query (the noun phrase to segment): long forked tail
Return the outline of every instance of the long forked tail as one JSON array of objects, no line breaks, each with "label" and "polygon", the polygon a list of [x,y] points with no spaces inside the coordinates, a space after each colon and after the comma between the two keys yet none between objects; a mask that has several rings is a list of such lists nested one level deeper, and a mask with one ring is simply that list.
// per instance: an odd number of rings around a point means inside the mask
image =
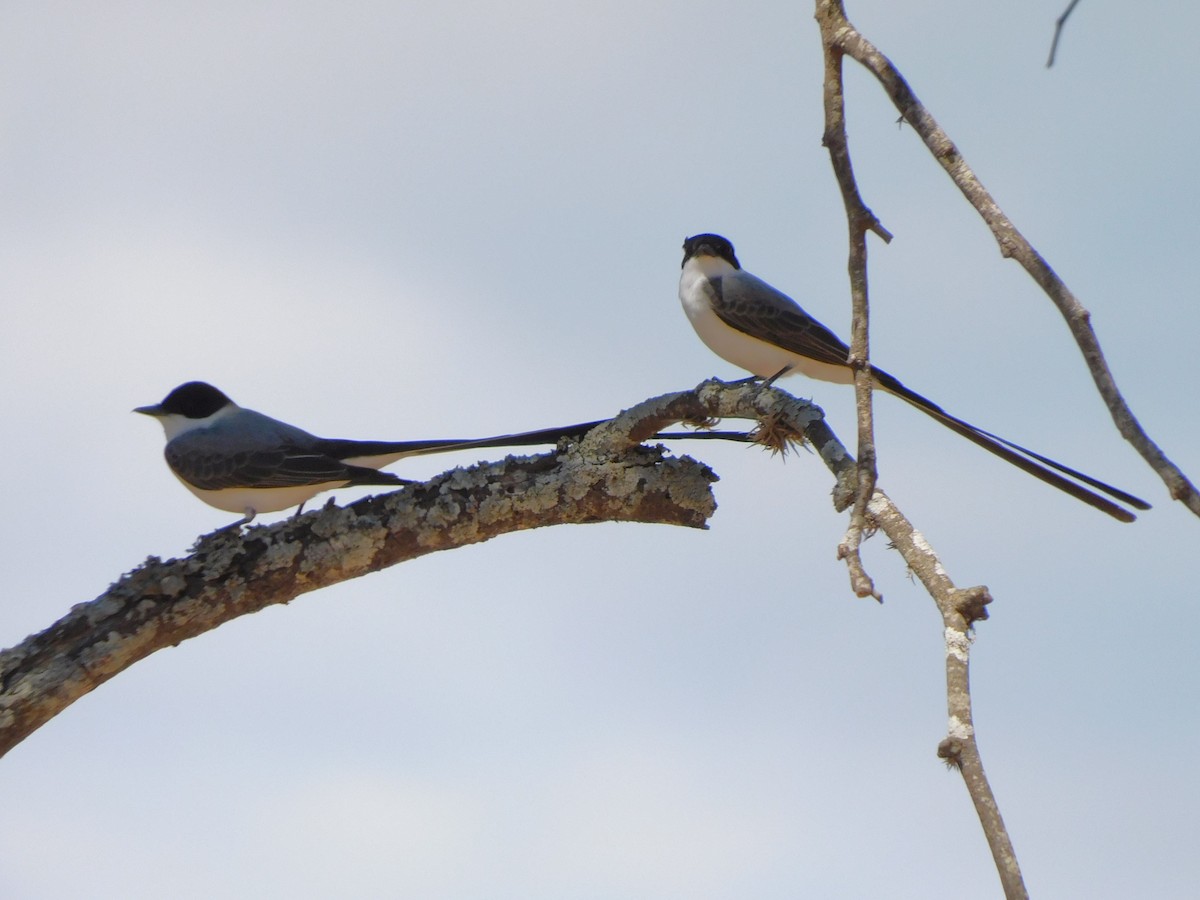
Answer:
[{"label": "long forked tail", "polygon": [[[369,466],[383,466],[405,457],[482,448],[518,447],[554,445],[564,438],[577,438],[608,420],[597,421],[477,439],[435,439],[398,442],[380,442],[325,439],[320,442],[320,450],[325,454],[341,459],[353,459]],[[752,439],[745,432],[708,430],[691,432],[660,432],[653,437],[662,440],[705,439],[747,442]]]},{"label": "long forked tail", "polygon": [[[579,438],[589,431],[610,420],[598,420],[573,425],[478,439],[419,442],[427,445],[413,452],[419,455],[474,448],[513,447],[553,445],[565,438]],[[703,430],[691,432],[659,432],[650,439],[663,440],[691,440],[696,439],[727,440],[745,442],[750,441],[750,436],[745,432]]]},{"label": "long forked tail", "polygon": [[1004,460],[1052,486],[1123,522],[1133,522],[1137,516],[1122,507],[1076,483],[1081,482],[1111,497],[1137,509],[1149,509],[1151,504],[1120,489],[955,417],[931,401],[908,388],[892,375],[874,368],[875,379],[880,388],[904,400],[957,433]]}]

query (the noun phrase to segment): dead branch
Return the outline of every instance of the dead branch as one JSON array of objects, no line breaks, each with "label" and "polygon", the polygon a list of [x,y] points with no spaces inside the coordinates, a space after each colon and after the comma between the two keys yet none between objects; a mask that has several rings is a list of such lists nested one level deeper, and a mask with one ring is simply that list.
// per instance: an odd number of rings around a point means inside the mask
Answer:
[{"label": "dead branch", "polygon": [[[960,771],[983,827],[1007,898],[1028,897],[1013,847],[982,764],[972,716],[969,677],[969,650],[973,623],[987,618],[986,606],[992,600],[986,587],[957,588],[927,540],[916,530],[885,493],[876,488],[867,509],[868,526],[881,529],[937,603],[944,629],[949,732],[937,751]],[[835,508],[843,510],[853,502],[859,482],[857,464],[819,418],[821,411],[775,388],[763,388],[756,384],[728,385],[713,380],[700,386],[696,391],[656,398],[628,411],[605,427],[624,429],[623,417],[630,416],[640,423],[632,434],[650,435],[673,421],[698,419],[704,416],[770,419],[776,428],[804,435],[839,481],[834,496]],[[599,429],[584,440],[603,439]]]},{"label": "dead branch", "polygon": [[994,859],[1006,898],[1028,898],[1014,849],[984,770],[978,747],[971,708],[969,672],[969,651],[973,638],[973,623],[987,618],[986,605],[992,601],[986,586],[957,589],[928,542],[882,492],[876,492],[869,512],[934,600],[942,617],[944,630],[948,718],[948,735],[939,745],[938,754],[960,772],[976,810]]},{"label": "dead branch", "polygon": [[[860,464],[859,491],[851,525],[838,555],[848,557],[856,587],[865,586],[858,548],[869,513],[871,524],[881,527],[934,599],[942,616],[946,649],[948,736],[939,746],[939,755],[951,762],[962,774],[991,850],[1007,898],[1028,897],[1015,852],[984,770],[978,748],[972,715],[969,679],[969,650],[973,622],[985,618],[990,595],[984,586],[964,591],[957,590],[929,545],[883,493],[868,486]],[[868,317],[865,234],[874,218],[861,199],[854,178],[844,126],[841,58],[846,45],[870,46],[852,29],[838,0],[817,0],[816,11],[825,59],[826,132],[824,137],[843,196],[850,233],[850,271],[854,329],[851,359],[859,358],[855,379],[858,404],[860,448],[870,436],[870,370],[866,360]]]},{"label": "dead branch", "polygon": [[606,521],[629,521],[703,527],[716,508],[709,484],[717,479],[707,467],[689,458],[670,458],[660,449],[633,446],[621,435],[610,431],[605,458],[584,459],[578,451],[518,458],[451,471],[425,483],[341,507],[332,506],[272,525],[215,534],[200,540],[189,557],[164,561],[151,557],[94,600],[77,605],[56,624],[0,655],[0,756],[74,701],[144,657],[272,604],[287,603],[299,595],[425,555],[484,541],[503,533],[552,525]]},{"label": "dead branch", "polygon": [[825,129],[822,144],[829,150],[831,161],[842,195],[847,218],[849,249],[848,266],[852,303],[852,324],[849,362],[854,372],[857,420],[858,474],[856,495],[847,532],[838,548],[838,558],[846,561],[853,590],[857,596],[883,600],[861,561],[860,546],[867,528],[866,511],[877,481],[876,454],[873,436],[872,377],[869,359],[869,307],[866,233],[871,230],[888,243],[892,237],[863,201],[854,176],[845,121],[842,54],[824,34],[826,21],[818,17],[823,31]]},{"label": "dead branch", "polygon": [[1065,11],[1056,20],[1052,44],[1046,66],[1048,68],[1052,67],[1055,61],[1057,49],[1066,21],[1080,0],[1071,0]]},{"label": "dead branch", "polygon": [[818,21],[822,23],[822,31],[840,52],[851,57],[870,71],[882,85],[903,118],[914,128],[935,158],[992,231],[1003,257],[1016,259],[1059,309],[1078,345],[1094,381],[1120,433],[1137,450],[1168,487],[1172,499],[1181,501],[1195,514],[1200,516],[1200,493],[1179,468],[1172,463],[1144,431],[1121,394],[1104,357],[1088,312],[1045,260],[1001,210],[949,138],[919,100],[901,74],[885,56],[847,21],[841,0],[817,0]]},{"label": "dead branch", "polygon": [[670,424],[724,417],[786,417],[796,436],[812,444],[832,468],[854,464],[824,423],[820,410],[779,391],[727,388],[708,381],[696,390],[649,400],[592,430],[578,443],[559,452],[452,470],[430,481],[340,507],[332,506],[268,526],[219,532],[201,539],[187,558],[163,561],[151,557],[93,600],[76,606],[55,624],[0,654],[0,757],[60,711],[139,660],[247,614],[315,590],[435,552],[481,542],[504,533],[552,525],[623,521],[703,527],[716,508],[710,485],[717,477],[704,464],[639,444]]}]

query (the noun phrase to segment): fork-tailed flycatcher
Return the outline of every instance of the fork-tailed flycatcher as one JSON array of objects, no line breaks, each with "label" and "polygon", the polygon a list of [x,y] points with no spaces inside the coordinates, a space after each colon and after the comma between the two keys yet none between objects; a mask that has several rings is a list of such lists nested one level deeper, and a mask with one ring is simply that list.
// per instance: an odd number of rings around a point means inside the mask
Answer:
[{"label": "fork-tailed flycatcher", "polygon": [[[235,525],[247,524],[259,513],[275,512],[299,505],[321,492],[345,486],[373,485],[396,486],[414,483],[378,469],[404,457],[465,449],[554,444],[565,437],[582,435],[600,422],[471,440],[365,441],[320,438],[296,427],[237,404],[217,388],[203,382],[189,382],[174,389],[161,403],[133,410],[159,419],[166,436],[165,458],[173,474],[199,499],[218,509],[244,515]],[[726,432],[659,434],[663,439],[720,437],[744,441],[745,435]]]},{"label": "fork-tailed flycatcher", "polygon": [[[799,373],[821,380],[846,384],[854,383],[847,344],[805,312],[796,302],[766,282],[741,268],[730,241],[716,234],[700,234],[685,239],[679,294],[683,307],[697,334],[715,354],[767,381],[788,374]],[[1081,486],[1077,481],[1137,509],[1151,508],[1145,501],[1071,468],[954,417],[883,370],[871,366],[874,386],[906,401],[959,434],[1045,482],[1124,522],[1134,521],[1135,516],[1122,507]]]}]

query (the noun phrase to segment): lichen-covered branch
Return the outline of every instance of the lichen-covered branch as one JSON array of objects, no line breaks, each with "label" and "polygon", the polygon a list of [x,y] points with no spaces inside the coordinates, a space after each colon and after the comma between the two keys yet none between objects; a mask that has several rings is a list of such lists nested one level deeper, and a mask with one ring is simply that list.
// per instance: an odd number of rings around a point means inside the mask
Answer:
[{"label": "lichen-covered branch", "polygon": [[200,540],[187,558],[163,561],[153,557],[121,578],[95,600],[77,605],[57,623],[0,654],[0,756],[73,702],[144,657],[215,628],[228,621],[315,590],[434,552],[478,543],[504,533],[554,525],[622,521],[703,527],[716,509],[710,485],[717,477],[704,464],[639,444],[671,424],[734,416],[767,422],[782,416],[836,469],[853,463],[822,420],[820,410],[779,391],[725,386],[709,381],[694,390],[649,400],[592,430],[579,443],[542,456],[518,457],[448,472],[430,481],[340,507],[332,506],[265,527],[220,531]]},{"label": "lichen-covered branch", "polygon": [[0,756],[70,704],[147,655],[196,636],[233,619],[306,593],[437,551],[474,544],[508,532],[553,525],[607,521],[627,521],[703,527],[716,508],[709,484],[717,479],[707,467],[687,457],[671,458],[661,450],[632,445],[623,435],[611,433],[604,459],[583,457],[576,449],[453,470],[431,481],[341,507],[332,506],[269,526],[222,532],[200,540],[188,558],[163,561],[151,557],[91,602],[79,604],[53,626],[0,654]]},{"label": "lichen-covered branch", "polygon": [[1077,343],[1100,394],[1122,436],[1129,441],[1165,483],[1173,499],[1182,501],[1193,513],[1200,516],[1200,494],[1187,477],[1146,434],[1119,391],[1101,349],[1088,312],[1042,256],[1006,216],[966,162],[961,153],[918,98],[895,66],[847,20],[841,0],[817,0],[817,17],[823,32],[840,52],[856,60],[877,78],[906,122],[914,128],[932,154],[991,230],[1004,257],[1015,259],[1058,307]]},{"label": "lichen-covered branch", "polygon": [[[194,637],[242,615],[433,552],[469,545],[508,532],[561,524],[628,521],[703,527],[716,508],[710,485],[717,477],[702,463],[639,444],[675,423],[705,424],[718,419],[737,418],[757,421],[756,440],[774,450],[785,452],[793,441],[807,444],[835,476],[834,507],[842,511],[852,505],[858,486],[857,463],[827,426],[820,409],[775,387],[710,380],[691,390],[649,399],[590,430],[579,442],[542,456],[518,457],[448,472],[430,481],[340,507],[332,506],[269,526],[215,533],[200,540],[189,557],[176,560],[149,559],[92,601],[78,605],[51,627],[0,654],[0,756],[80,697],[153,652]],[[1015,870],[1015,861],[979,760],[971,718],[965,651],[970,623],[983,616],[986,590],[956,591],[930,549],[883,493],[876,489],[867,510],[870,525],[882,529],[937,600],[947,626],[947,671],[952,726],[944,754],[963,770],[989,834],[1003,836],[993,850]]]}]

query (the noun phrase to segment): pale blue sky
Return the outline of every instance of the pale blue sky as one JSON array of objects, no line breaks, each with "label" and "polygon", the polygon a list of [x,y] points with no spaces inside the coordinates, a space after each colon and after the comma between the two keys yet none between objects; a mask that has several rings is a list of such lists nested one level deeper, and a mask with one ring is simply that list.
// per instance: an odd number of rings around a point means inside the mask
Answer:
[{"label": "pale blue sky", "polygon": [[[0,646],[43,628],[151,554],[174,557],[229,516],[198,503],[165,469],[158,427],[128,412],[191,378],[209,379],[242,403],[331,436],[391,439],[489,434],[595,418],[711,376],[741,377],[693,336],[675,296],[683,236],[712,229],[732,238],[744,263],[846,335],[845,219],[821,140],[821,58],[807,3],[517,3],[4,4],[0,9],[0,366],[6,505],[0,532]],[[142,662],[70,708],[0,761],[0,897],[25,899],[162,897],[721,898],[996,897],[999,885],[964,788],[934,757],[945,727],[940,621],[880,536],[865,551],[886,605],[852,599],[834,551],[845,523],[828,505],[829,477],[816,459],[705,445],[693,450],[721,474],[711,531],[609,525],[543,530],[417,561],[241,620]],[[868,77],[849,67],[851,145],[865,198],[897,239],[871,247],[873,358],[956,414],[1146,496],[1156,508],[1124,527],[1011,469],[889,397],[877,403],[881,483],[932,543],[959,584],[987,583],[996,598],[973,655],[976,714],[985,761],[1034,895],[1062,898],[1189,897],[1200,879],[1194,809],[1200,800],[1195,550],[1200,528],[1117,435],[1056,311],[992,239]],[[859,2],[851,17],[899,65],[1002,205],[1088,306],[1121,387],[1149,433],[1193,477],[1199,475],[1195,279],[1199,77],[1196,60],[1164,43],[1162,22],[1093,0],[1076,9],[1053,71],[1042,67],[1060,3]],[[854,436],[850,391],[791,379],[784,386],[823,405],[844,440]],[[1173,8],[1171,33],[1199,33],[1200,7]],[[403,465],[402,475],[422,478],[453,462],[445,458]]]}]

